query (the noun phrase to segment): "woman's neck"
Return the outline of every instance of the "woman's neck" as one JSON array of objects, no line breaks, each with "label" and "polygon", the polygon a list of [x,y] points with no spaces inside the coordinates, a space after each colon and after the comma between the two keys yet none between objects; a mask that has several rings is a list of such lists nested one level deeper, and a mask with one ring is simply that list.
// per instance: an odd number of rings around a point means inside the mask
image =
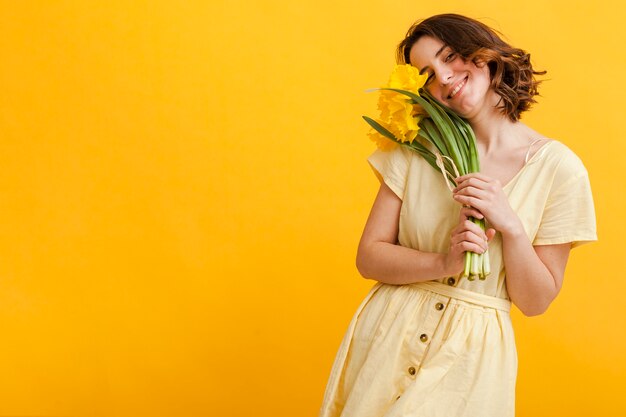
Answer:
[{"label": "woman's neck", "polygon": [[498,110],[490,115],[478,115],[469,121],[476,137],[479,154],[488,157],[495,153],[499,153],[504,150],[511,149],[526,145],[533,135],[533,131],[524,124],[518,121],[511,121],[507,116],[503,115]]}]

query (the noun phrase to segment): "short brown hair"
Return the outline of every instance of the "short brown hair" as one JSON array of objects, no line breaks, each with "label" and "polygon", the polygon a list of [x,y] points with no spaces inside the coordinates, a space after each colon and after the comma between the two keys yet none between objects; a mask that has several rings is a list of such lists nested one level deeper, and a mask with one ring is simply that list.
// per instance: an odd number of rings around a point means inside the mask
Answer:
[{"label": "short brown hair", "polygon": [[400,64],[410,64],[409,54],[412,46],[420,37],[427,35],[438,39],[455,51],[465,60],[471,60],[474,64],[487,63],[490,71],[491,86],[500,97],[498,104],[503,103],[500,107],[503,113],[513,121],[519,120],[521,113],[529,109],[536,101],[533,97],[538,94],[537,86],[542,82],[535,79],[535,75],[544,75],[547,71],[535,71],[530,61],[530,54],[521,49],[512,47],[501,39],[495,31],[483,23],[468,17],[456,14],[439,14],[414,23],[409,29],[404,39],[398,44],[396,52],[396,61]]}]

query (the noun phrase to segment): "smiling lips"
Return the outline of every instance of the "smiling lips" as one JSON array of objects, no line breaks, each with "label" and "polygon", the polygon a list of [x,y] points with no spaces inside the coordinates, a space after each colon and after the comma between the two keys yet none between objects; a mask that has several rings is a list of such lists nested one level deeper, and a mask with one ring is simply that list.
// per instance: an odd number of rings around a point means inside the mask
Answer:
[{"label": "smiling lips", "polygon": [[452,91],[448,97],[450,99],[454,97],[466,83],[467,81],[467,77],[465,77],[464,80],[459,83]]}]

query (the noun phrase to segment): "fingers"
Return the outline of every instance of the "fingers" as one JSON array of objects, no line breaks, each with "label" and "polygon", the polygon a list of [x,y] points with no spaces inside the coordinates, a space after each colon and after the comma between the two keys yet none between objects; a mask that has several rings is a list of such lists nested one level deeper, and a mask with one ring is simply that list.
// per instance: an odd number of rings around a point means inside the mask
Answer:
[{"label": "fingers", "polygon": [[490,196],[488,191],[484,190],[471,186],[463,187],[458,189],[453,193],[453,197],[457,202],[461,202],[462,204],[471,206],[480,210],[480,206],[475,204],[471,204],[470,201],[474,201],[479,202],[489,201]]},{"label": "fingers", "polygon": [[478,225],[469,220],[465,220],[454,229],[451,235],[450,241],[451,247],[455,246],[465,251],[470,251],[478,253],[482,253],[486,251],[488,247],[488,237]]},{"label": "fingers", "polygon": [[453,197],[454,200],[464,205],[469,206],[475,207],[480,210],[482,205],[483,207],[483,201],[478,198],[465,195],[458,194],[454,194]]},{"label": "fingers", "polygon": [[479,182],[488,182],[492,180],[492,178],[483,174],[476,172],[472,173],[461,176],[454,179],[454,180],[458,185],[461,181],[462,182],[466,181],[472,178],[476,178],[477,179],[481,181]]},{"label": "fingers", "polygon": [[477,180],[474,178],[470,178],[470,179],[460,184],[453,191],[453,196],[454,200],[462,204],[480,209],[482,202],[488,200],[490,190],[492,185],[484,183],[480,186],[476,184]]},{"label": "fingers", "polygon": [[470,206],[463,206],[460,211],[459,220],[460,223],[466,220],[468,220],[469,217],[473,217],[477,219],[481,219],[485,217],[476,209]]},{"label": "fingers", "polygon": [[[478,239],[474,234],[472,238],[468,232],[467,239],[453,242],[451,240],[451,249],[456,250],[460,253],[464,252],[469,251],[480,254],[484,253],[488,247],[486,240]],[[467,240],[471,238],[473,240]]]},{"label": "fingers", "polygon": [[484,199],[488,195],[487,188],[483,189],[473,186],[467,185],[469,186],[463,186],[459,187],[452,193],[455,195],[464,195],[476,197],[480,199]]},{"label": "fingers", "polygon": [[484,189],[488,186],[487,182],[478,178],[472,177],[466,178],[462,180],[460,179],[465,177],[460,177],[455,180],[457,185],[453,190],[453,193],[456,193],[468,187],[472,187],[480,190]]},{"label": "fingers", "polygon": [[498,192],[502,187],[500,181],[478,173],[474,173],[459,177],[455,179],[457,186],[453,189],[453,193],[457,193],[469,188],[474,188],[467,194],[473,194],[477,190],[481,190],[490,193]]},{"label": "fingers", "polygon": [[479,239],[487,241],[488,236],[486,234],[481,228],[480,226],[473,222],[469,220],[465,220],[458,225],[453,231],[450,238],[454,238],[455,235],[459,235],[467,232],[471,233],[479,238]]},{"label": "fingers", "polygon": [[492,228],[488,228],[490,229],[487,229],[485,233],[486,233],[487,239],[489,243],[492,240],[496,233],[496,230]]}]

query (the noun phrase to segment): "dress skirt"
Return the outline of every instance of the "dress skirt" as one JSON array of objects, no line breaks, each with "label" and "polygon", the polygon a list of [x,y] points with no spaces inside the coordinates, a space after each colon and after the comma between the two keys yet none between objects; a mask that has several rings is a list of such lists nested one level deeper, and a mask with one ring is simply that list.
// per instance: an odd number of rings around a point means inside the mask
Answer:
[{"label": "dress skirt", "polygon": [[511,302],[506,299],[485,295],[435,281],[402,285],[393,285],[377,282],[371,289],[354,314],[336,355],[318,417],[513,417],[515,412],[515,388],[517,369],[517,357],[514,333],[510,317]]}]

